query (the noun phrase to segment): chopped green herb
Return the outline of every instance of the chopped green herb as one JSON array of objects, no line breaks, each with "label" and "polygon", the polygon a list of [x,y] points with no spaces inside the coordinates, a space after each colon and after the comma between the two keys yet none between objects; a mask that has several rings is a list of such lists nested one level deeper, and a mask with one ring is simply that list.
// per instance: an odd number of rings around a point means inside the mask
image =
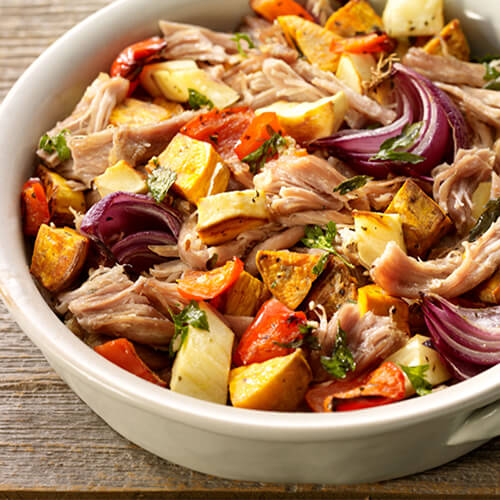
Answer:
[{"label": "chopped green herb", "polygon": [[484,77],[484,81],[487,82],[484,86],[485,89],[494,90],[500,90],[500,56],[487,56],[479,61],[483,63],[486,69]]},{"label": "chopped green herb", "polygon": [[242,161],[249,164],[251,173],[255,174],[263,167],[267,160],[271,158],[277,154],[280,147],[286,147],[286,141],[282,136],[282,135],[276,132],[268,124],[267,131],[271,137],[267,140],[257,149],[243,158]]},{"label": "chopped green herb", "polygon": [[470,232],[468,240],[471,242],[475,241],[489,229],[491,225],[495,223],[500,216],[500,197],[495,200],[491,200],[486,204],[485,209],[479,218],[476,224]]},{"label": "chopped green herb", "polygon": [[274,344],[284,348],[291,349],[295,349],[304,346],[308,347],[311,350],[320,350],[320,346],[316,337],[312,332],[315,328],[309,324],[299,324],[299,331],[303,336],[290,342],[283,342],[273,341]]},{"label": "chopped green herb", "polygon": [[[333,246],[337,232],[336,224],[334,222],[330,221],[327,225],[325,230],[323,231],[321,227],[316,225],[308,225],[305,229],[305,237],[300,240],[307,248],[318,248],[324,250],[330,254],[335,255],[343,261],[348,267],[353,268],[354,266],[335,250]],[[315,267],[317,271],[322,271],[326,262],[326,258],[324,257],[323,268],[316,266],[320,266],[321,259]],[[316,273],[313,268],[314,274],[320,274],[320,272]]]},{"label": "chopped green herb", "polygon": [[207,97],[194,89],[190,88],[188,90],[189,95],[188,102],[189,106],[194,110],[197,110],[205,106],[210,109],[214,108],[214,103]]},{"label": "chopped green herb", "polygon": [[46,134],[41,137],[39,145],[39,148],[48,153],[52,153],[57,152],[58,157],[60,161],[65,161],[71,158],[71,152],[67,144],[66,140],[65,135],[70,133],[66,128],[57,135],[51,138]]},{"label": "chopped green herb", "polygon": [[169,346],[169,352],[172,357],[180,348],[188,335],[189,326],[203,330],[209,331],[209,326],[207,317],[205,312],[200,309],[198,303],[192,299],[190,303],[178,314],[174,314],[170,312],[175,329],[174,335]]},{"label": "chopped green herb", "polygon": [[334,190],[334,192],[338,192],[342,195],[344,195],[360,188],[373,179],[372,177],[365,175],[357,175],[339,184]]},{"label": "chopped green herb", "polygon": [[242,39],[246,41],[248,45],[248,49],[256,48],[255,47],[255,45],[247,34],[236,32],[232,38],[232,40],[236,42],[238,51],[242,57],[248,57],[247,53],[245,51],[242,47],[241,45],[241,41]]},{"label": "chopped green herb", "polygon": [[218,255],[219,254],[215,253],[207,260],[206,264],[207,270],[211,270],[215,268],[218,260]]},{"label": "chopped green herb", "polygon": [[321,356],[321,363],[324,369],[332,376],[342,379],[346,377],[348,371],[354,371],[356,367],[356,364],[352,355],[346,344],[346,332],[341,327],[339,322],[339,329],[335,341],[335,345],[331,356]]},{"label": "chopped green herb", "polygon": [[155,157],[152,157],[150,161],[151,161],[152,164],[156,167],[160,167],[160,163],[158,157],[154,156]]},{"label": "chopped green herb", "polygon": [[395,137],[386,140],[382,144],[378,153],[370,158],[371,161],[379,160],[382,161],[395,161],[413,164],[420,163],[426,159],[421,156],[405,151],[412,147],[417,139],[423,125],[423,121],[411,124],[407,124],[403,129],[401,134]]},{"label": "chopped green herb", "polygon": [[316,265],[314,266],[312,270],[313,274],[318,275],[318,276],[322,273],[324,269],[329,256],[329,253],[323,253]]},{"label": "chopped green herb", "polygon": [[277,281],[275,280],[271,283],[270,288],[272,289],[276,287],[277,285]]},{"label": "chopped green herb", "polygon": [[285,342],[273,341],[273,345],[274,344],[280,347],[288,349],[296,349],[302,346],[303,344],[303,340],[302,338],[298,338],[290,342]]},{"label": "chopped green herb", "polygon": [[414,366],[405,366],[400,364],[399,366],[406,375],[418,395],[422,396],[430,393],[432,389],[432,384],[425,379],[425,373],[429,368],[429,364]]},{"label": "chopped green herb", "polygon": [[167,167],[159,166],[147,176],[147,186],[156,203],[160,203],[163,201],[169,190],[174,183],[177,177],[177,173]]}]

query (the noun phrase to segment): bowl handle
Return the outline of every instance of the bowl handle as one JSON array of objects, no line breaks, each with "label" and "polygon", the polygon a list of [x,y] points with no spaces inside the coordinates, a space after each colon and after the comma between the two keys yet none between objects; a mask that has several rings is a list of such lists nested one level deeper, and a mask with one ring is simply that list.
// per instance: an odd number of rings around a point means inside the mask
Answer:
[{"label": "bowl handle", "polygon": [[447,442],[448,445],[459,445],[471,442],[488,440],[500,435],[500,401],[497,401],[485,407],[475,410],[465,421],[460,428],[453,433],[449,438]]}]

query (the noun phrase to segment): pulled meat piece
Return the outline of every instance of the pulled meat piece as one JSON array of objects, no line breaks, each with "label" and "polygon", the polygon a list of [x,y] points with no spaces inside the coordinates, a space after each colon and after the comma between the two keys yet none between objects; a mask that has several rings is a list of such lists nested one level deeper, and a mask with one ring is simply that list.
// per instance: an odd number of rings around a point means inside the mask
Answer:
[{"label": "pulled meat piece", "polygon": [[306,0],[301,2],[306,9],[316,18],[320,25],[325,26],[326,22],[331,15],[334,11],[331,4],[331,0]]},{"label": "pulled meat piece", "polygon": [[359,310],[357,304],[344,303],[328,323],[327,328],[317,330],[317,337],[321,348],[319,352],[313,353],[316,361],[312,363],[315,373],[315,380],[330,378],[318,362],[321,355],[330,356],[334,347],[336,337],[339,331],[339,325],[346,333],[346,343],[356,363],[356,368],[354,372],[348,374],[349,377],[358,375],[375,366],[403,346],[408,339],[407,334],[397,328],[391,317],[385,316],[378,316],[369,311],[360,317]]},{"label": "pulled meat piece", "polygon": [[237,46],[231,34],[215,32],[210,29],[188,24],[178,23],[161,20],[159,25],[167,44],[165,55],[166,59],[190,59],[215,63],[224,63],[230,61],[230,56],[238,53]]},{"label": "pulled meat piece", "polygon": [[384,211],[389,205],[395,195],[407,179],[406,177],[397,177],[387,180],[373,180],[369,182],[358,191],[359,193],[364,195],[368,198],[371,208],[376,211]]},{"label": "pulled meat piece", "polygon": [[454,251],[449,253],[445,258],[432,260],[424,262],[408,256],[392,241],[387,245],[383,254],[374,263],[370,271],[371,278],[390,295],[412,298],[417,298],[422,293],[434,293],[446,298],[452,298],[457,297],[471,290],[491,276],[500,265],[500,218],[477,240],[473,243],[463,242],[464,253]]},{"label": "pulled meat piece", "polygon": [[481,182],[490,181],[492,177],[495,154],[489,149],[475,149],[468,150],[459,150],[452,165],[444,164],[434,169],[432,173],[434,179],[433,194],[435,200],[453,221],[459,233],[463,235],[474,225],[475,221],[472,215],[474,207],[471,197]]},{"label": "pulled meat piece", "polygon": [[410,48],[404,57],[402,63],[417,71],[424,76],[434,81],[456,84],[464,84],[476,87],[483,87],[484,84],[485,68],[483,64],[465,62],[454,57],[449,57],[438,55],[432,55],[419,48]]},{"label": "pulled meat piece", "polygon": [[283,217],[299,212],[317,210],[327,210],[339,212],[349,215],[353,207],[351,203],[357,201],[356,208],[368,208],[367,198],[358,198],[358,194],[350,193],[343,195],[334,192],[334,188],[344,181],[345,177],[341,174],[327,161],[313,155],[302,156],[282,155],[278,159],[268,162],[260,173],[253,178],[256,189],[265,191],[269,201],[269,208],[273,217]]},{"label": "pulled meat piece", "polygon": [[133,341],[160,346],[168,344],[174,333],[174,324],[156,309],[142,292],[146,281],[146,278],[139,278],[134,284],[125,273],[122,266],[117,265],[112,268],[100,268],[92,273],[84,284],[78,289],[59,295],[57,308],[58,312],[63,313],[70,311],[84,330],[90,333],[121,337],[125,337]]},{"label": "pulled meat piece", "polygon": [[[108,125],[111,113],[115,106],[124,100],[129,90],[129,81],[120,77],[116,77],[110,78],[107,74],[101,73],[87,89],[84,95],[71,114],[64,120],[58,123],[54,128],[47,132],[48,137],[54,137],[63,130],[67,130],[71,136],[77,136],[90,134],[101,131]],[[61,164],[57,152],[53,153],[48,153],[40,148],[36,153],[50,168],[55,168]]]},{"label": "pulled meat piece", "polygon": [[185,299],[179,294],[176,283],[171,283],[153,278],[149,278],[145,280],[141,294],[147,297],[152,305],[163,314],[168,317],[170,313],[169,311],[176,313],[180,312],[182,309],[189,301]]}]

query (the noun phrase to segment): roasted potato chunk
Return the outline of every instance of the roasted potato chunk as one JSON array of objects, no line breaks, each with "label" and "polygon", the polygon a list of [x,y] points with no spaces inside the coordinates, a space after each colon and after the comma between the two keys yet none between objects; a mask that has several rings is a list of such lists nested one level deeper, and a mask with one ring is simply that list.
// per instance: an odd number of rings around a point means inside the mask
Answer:
[{"label": "roasted potato chunk", "polygon": [[169,118],[171,116],[165,108],[152,103],[132,98],[127,98],[120,104],[114,108],[110,116],[109,123],[114,126],[129,125],[140,126],[159,122]]},{"label": "roasted potato chunk", "polygon": [[147,187],[145,179],[143,175],[132,167],[126,162],[122,160],[112,166],[107,168],[105,172],[94,179],[94,184],[102,198],[110,194],[118,191],[122,191],[130,193],[147,193]]},{"label": "roasted potato chunk", "polygon": [[434,55],[443,55],[444,51],[443,48],[446,48],[445,52],[449,55],[465,61],[470,61],[470,48],[466,37],[461,27],[460,21],[458,19],[454,19],[444,27],[438,36],[433,38],[424,46],[424,50],[428,53]]},{"label": "roasted potato chunk", "polygon": [[41,225],[36,238],[30,271],[47,290],[56,293],[70,286],[78,276],[85,262],[88,251],[89,239],[68,227],[56,228],[44,224]]},{"label": "roasted potato chunk", "polygon": [[353,277],[348,268],[342,260],[335,256],[330,255],[324,269],[320,276],[314,284],[305,302],[313,301],[323,305],[328,318],[332,316],[342,304],[349,300],[356,300],[357,296],[356,288],[357,280]]},{"label": "roasted potato chunk", "polygon": [[286,37],[290,44],[296,46],[312,64],[323,70],[336,72],[340,56],[332,52],[329,48],[336,37],[332,32],[323,28],[314,22],[308,21],[297,16],[279,16],[278,21]]},{"label": "roasted potato chunk", "polygon": [[380,316],[392,316],[399,329],[409,333],[409,308],[407,303],[401,299],[388,295],[382,288],[373,284],[362,287],[358,289],[358,305],[361,316],[370,311],[374,314]]},{"label": "roasted potato chunk", "polygon": [[496,304],[500,304],[500,269],[498,269],[494,275],[489,279],[483,283],[475,290],[476,294],[480,300],[487,303]]},{"label": "roasted potato chunk", "polygon": [[86,204],[84,195],[82,191],[74,191],[63,177],[41,165],[37,169],[37,174],[40,178],[44,186],[46,193],[52,222],[57,225],[73,225],[74,217],[70,210],[72,209],[78,212],[84,213],[86,209]]},{"label": "roasted potato chunk", "polygon": [[408,254],[414,257],[421,257],[425,256],[430,248],[452,227],[452,223],[450,219],[434,201],[428,196],[424,192],[415,182],[409,179],[405,183],[396,194],[391,203],[384,213],[400,214],[403,232]]},{"label": "roasted potato chunk", "polygon": [[274,297],[293,310],[298,307],[308,294],[313,282],[317,279],[320,271],[315,267],[318,263],[321,257],[320,255],[314,255],[285,251],[268,251],[262,250],[257,253],[256,260],[256,264],[265,284]]},{"label": "roasted potato chunk", "polygon": [[229,389],[231,402],[234,407],[263,410],[280,411],[295,411],[303,399],[312,377],[311,370],[301,350],[301,348],[286,356],[273,358],[261,363],[254,363],[247,366],[242,366],[231,370],[229,380]]},{"label": "roasted potato chunk", "polygon": [[263,303],[270,298],[270,294],[264,283],[247,272],[243,271],[236,282],[230,287],[228,291],[223,294],[223,304],[220,309],[224,314],[238,316],[255,316]]},{"label": "roasted potato chunk", "polygon": [[347,4],[336,11],[332,14],[325,24],[325,28],[330,31],[341,37],[352,37],[362,33],[370,33],[376,31],[383,30],[383,23],[380,17],[366,0],[350,0]]}]

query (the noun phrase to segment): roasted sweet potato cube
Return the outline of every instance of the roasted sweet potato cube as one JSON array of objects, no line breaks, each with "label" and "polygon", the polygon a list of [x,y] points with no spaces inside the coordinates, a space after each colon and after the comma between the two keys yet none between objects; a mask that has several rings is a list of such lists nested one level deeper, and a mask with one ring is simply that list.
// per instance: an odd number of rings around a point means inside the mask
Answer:
[{"label": "roasted sweet potato cube", "polygon": [[330,255],[323,271],[314,284],[307,298],[306,303],[312,301],[323,305],[328,318],[332,316],[342,304],[349,300],[356,300],[357,296],[357,280],[352,275],[347,266],[337,256]]},{"label": "roasted sweet potato cube", "polygon": [[68,227],[56,228],[43,224],[40,228],[36,238],[30,271],[46,289],[52,292],[58,292],[70,286],[78,276],[85,262],[88,251],[89,239]]},{"label": "roasted sweet potato cube", "polygon": [[40,178],[45,188],[52,222],[57,225],[73,225],[74,217],[70,210],[82,213],[86,211],[86,204],[84,195],[82,191],[77,191],[73,190],[62,176],[40,165],[37,169],[37,174]]},{"label": "roasted sweet potato cube", "polygon": [[257,253],[256,260],[257,267],[263,279],[263,281],[274,297],[292,309],[297,308],[307,295],[314,281],[318,278],[319,270],[315,267],[318,263],[321,257],[320,255],[314,255],[285,251],[268,251],[262,250]]},{"label": "roasted sweet potato cube", "polygon": [[362,33],[370,33],[376,31],[383,30],[383,22],[367,0],[350,0],[347,4],[336,11],[332,14],[325,24],[325,28],[339,36],[344,37],[352,37]]},{"label": "roasted sweet potato cube", "polygon": [[243,271],[236,282],[225,293],[223,299],[223,306],[221,309],[224,314],[238,316],[255,316],[261,306],[271,295],[263,282],[253,276],[247,272]]},{"label": "roasted sweet potato cube", "polygon": [[361,316],[370,311],[374,314],[380,316],[392,316],[399,329],[409,333],[409,307],[406,302],[399,298],[388,295],[382,288],[373,284],[362,287],[358,289],[358,305]]},{"label": "roasted sweet potato cube", "polygon": [[386,213],[392,213],[401,215],[404,237],[407,248],[407,253],[414,257],[424,257],[432,246],[443,236],[449,231],[452,226],[452,222],[449,218],[435,202],[413,181],[409,179],[405,183],[396,194],[388,208],[386,209]]},{"label": "roasted sweet potato cube", "polygon": [[341,55],[333,53],[330,49],[331,44],[336,37],[331,31],[327,30],[315,23],[301,18],[297,16],[289,15],[278,17],[278,21],[288,41],[292,46],[296,46],[312,64],[323,70],[336,72]]},{"label": "roasted sweet potato cube", "polygon": [[150,102],[148,102],[132,98],[127,98],[122,103],[115,107],[111,113],[109,123],[115,126],[128,125],[141,126],[159,122],[165,120],[172,115],[163,107]]},{"label": "roasted sweet potato cube", "polygon": [[476,293],[478,297],[481,301],[493,304],[500,304],[500,269],[498,269],[494,275],[489,279],[483,283],[476,289]]},{"label": "roasted sweet potato cube", "polygon": [[[428,53],[434,55],[443,55],[443,52],[462,60],[469,61],[470,57],[470,48],[466,37],[461,27],[460,21],[458,19],[454,19],[444,27],[438,36],[433,38],[425,45],[424,50]],[[447,49],[444,52],[443,48]]]}]

